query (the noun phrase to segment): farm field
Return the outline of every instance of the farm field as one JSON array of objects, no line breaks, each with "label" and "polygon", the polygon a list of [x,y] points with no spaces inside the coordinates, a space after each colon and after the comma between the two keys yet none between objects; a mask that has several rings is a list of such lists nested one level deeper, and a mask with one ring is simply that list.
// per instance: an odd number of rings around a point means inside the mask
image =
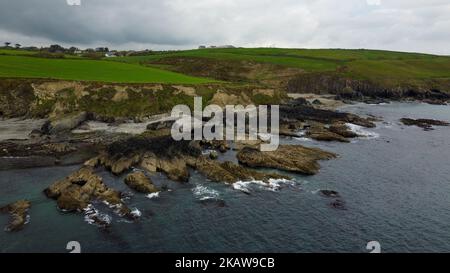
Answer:
[{"label": "farm field", "polygon": [[207,79],[193,77],[173,72],[150,67],[145,67],[140,65],[106,61],[100,60],[76,59],[52,59],[22,56],[4,55],[0,55],[0,77],[7,78],[37,78],[67,80],[86,81],[94,81],[120,83],[163,83],[186,84],[200,84],[214,81]]}]

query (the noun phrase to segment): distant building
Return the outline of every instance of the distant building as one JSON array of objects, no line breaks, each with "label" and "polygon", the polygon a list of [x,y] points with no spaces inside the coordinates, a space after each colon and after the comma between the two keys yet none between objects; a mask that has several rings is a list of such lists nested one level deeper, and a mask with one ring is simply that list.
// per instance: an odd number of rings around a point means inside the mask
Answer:
[{"label": "distant building", "polygon": [[197,48],[200,49],[206,49],[206,46],[202,45],[201,45]]},{"label": "distant building", "polygon": [[106,54],[105,52],[105,57],[109,57],[107,58],[113,57],[117,57],[116,52],[107,52]]},{"label": "distant building", "polygon": [[227,48],[236,48],[235,46],[231,45],[225,45],[217,46],[213,45],[208,48],[218,48],[222,49]]}]

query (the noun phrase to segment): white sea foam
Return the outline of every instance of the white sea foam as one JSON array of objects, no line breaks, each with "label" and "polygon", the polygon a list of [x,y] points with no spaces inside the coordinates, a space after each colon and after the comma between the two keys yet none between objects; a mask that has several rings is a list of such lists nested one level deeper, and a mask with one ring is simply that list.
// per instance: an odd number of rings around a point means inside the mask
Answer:
[{"label": "white sea foam", "polygon": [[24,224],[25,225],[29,224],[31,220],[31,216],[28,214],[27,213]]},{"label": "white sea foam", "polygon": [[302,141],[313,141],[309,138],[305,137],[306,133],[304,130],[301,130],[296,133],[298,136],[299,137],[294,137],[295,140]]},{"label": "white sea foam", "polygon": [[84,209],[85,216],[84,218],[87,223],[91,225],[98,225],[102,223],[109,225],[111,222],[112,218],[108,215],[100,212],[91,204],[89,204],[87,208]]},{"label": "white sea foam", "polygon": [[148,199],[158,198],[160,196],[160,192],[154,192],[156,193],[151,193],[146,196]]},{"label": "white sea foam", "polygon": [[359,135],[359,136],[371,139],[374,138],[378,138],[380,134],[364,129],[364,127],[350,123],[346,123],[346,126],[353,132]]},{"label": "white sea foam", "polygon": [[131,215],[137,218],[141,217],[142,214],[140,210],[136,208],[134,208],[130,213]]},{"label": "white sea foam", "polygon": [[296,137],[293,139],[300,141],[306,141],[304,142],[309,141],[307,142],[312,141],[311,139],[304,137]]},{"label": "white sea foam", "polygon": [[196,187],[192,189],[193,194],[199,199],[201,200],[214,199],[219,199],[220,194],[219,193],[219,192],[215,190],[202,185],[197,185]]},{"label": "white sea foam", "polygon": [[246,181],[239,181],[233,184],[232,187],[236,190],[242,191],[242,192],[246,193],[250,193],[253,186],[255,186],[259,189],[267,190],[272,191],[278,191],[285,185],[295,186],[296,182],[292,180],[282,179],[269,179],[268,183],[263,181],[258,180]]}]

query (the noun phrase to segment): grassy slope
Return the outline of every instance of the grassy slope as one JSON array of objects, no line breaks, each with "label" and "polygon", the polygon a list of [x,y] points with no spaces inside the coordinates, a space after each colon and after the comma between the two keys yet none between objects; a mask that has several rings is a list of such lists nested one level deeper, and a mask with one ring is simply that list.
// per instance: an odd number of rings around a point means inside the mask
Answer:
[{"label": "grassy slope", "polygon": [[193,50],[173,52],[156,52],[154,55],[117,58],[116,61],[135,63],[148,62],[159,60],[163,58],[180,56],[185,57],[196,57],[233,60],[241,60],[261,62],[291,67],[300,68],[308,72],[323,72],[334,71],[339,67],[346,67],[348,71],[344,74],[351,78],[379,81],[387,80],[396,83],[406,82],[412,80],[434,79],[450,78],[450,57],[425,54],[372,50],[316,49],[318,50],[302,49],[288,49],[258,48],[252,49],[241,48],[237,49],[213,49]]},{"label": "grassy slope", "polygon": [[46,78],[67,80],[111,82],[122,83],[164,83],[187,84],[199,84],[213,81],[206,79],[198,78],[150,67],[144,67],[139,65],[105,61],[65,59],[50,59],[22,56],[0,55],[0,77],[19,78]]},{"label": "grassy slope", "polygon": [[148,83],[173,83],[196,84],[211,81],[209,80],[180,74],[167,71],[165,66],[143,67],[138,64],[160,60],[169,57],[186,57],[209,58],[221,60],[249,61],[273,64],[288,67],[299,68],[307,72],[332,72],[341,67],[346,67],[344,75],[351,78],[372,80],[381,83],[385,82],[393,84],[434,79],[450,79],[450,57],[425,54],[372,50],[316,49],[287,49],[265,48],[238,48],[236,49],[209,49],[163,52],[159,52],[146,56],[121,57],[102,61],[34,58],[24,56],[35,52],[7,49],[0,49],[0,77],[52,78],[57,79],[113,82]]}]

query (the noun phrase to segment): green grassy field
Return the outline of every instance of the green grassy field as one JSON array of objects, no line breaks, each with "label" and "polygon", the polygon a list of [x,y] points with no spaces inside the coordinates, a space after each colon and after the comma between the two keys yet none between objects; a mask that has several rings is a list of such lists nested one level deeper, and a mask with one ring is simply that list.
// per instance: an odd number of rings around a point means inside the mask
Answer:
[{"label": "green grassy field", "polygon": [[37,53],[33,51],[31,51],[17,49],[0,49],[0,55],[26,55],[32,55]]},{"label": "green grassy field", "polygon": [[408,53],[388,51],[372,50],[318,49],[291,49],[257,48],[250,49],[244,48],[238,48],[234,49],[211,49],[193,50],[170,52],[157,52],[148,56],[137,56],[116,58],[115,61],[131,63],[143,63],[155,61],[170,57],[190,57],[260,62],[302,69],[307,72],[323,72],[336,71],[337,68],[342,67],[347,68],[346,76],[353,78],[379,80],[388,79],[402,81],[413,79],[446,78],[450,78],[450,57],[416,53]]},{"label": "green grassy field", "polygon": [[[450,79],[450,57],[426,54],[373,50],[315,49],[242,48],[233,49],[208,49],[179,51],[157,52],[144,56],[137,56],[110,58],[101,61],[84,59],[79,56],[77,61],[69,58],[61,59],[50,59],[27,56],[37,53],[31,51],[8,49],[0,49],[0,77],[37,78],[45,78],[71,80],[115,82],[124,83],[168,83],[197,84],[209,82],[214,80],[185,75],[169,71],[172,67],[157,62],[166,58],[181,57],[233,61],[245,61],[268,64],[300,69],[304,72],[332,72],[337,71],[347,77],[357,79],[365,79],[380,82],[386,81],[392,84],[433,79]],[[239,67],[239,62],[235,64]]]},{"label": "green grassy field", "polygon": [[42,78],[68,80],[87,81],[113,82],[120,83],[163,83],[186,84],[200,84],[214,81],[212,80],[194,77],[155,68],[140,66],[140,65],[106,61],[88,60],[60,59],[51,59],[22,56],[0,55],[0,77],[9,78]]},{"label": "green grassy field", "polygon": [[296,56],[290,56],[285,49],[280,49],[264,50],[258,49],[204,49],[200,50],[192,50],[172,52],[157,52],[154,54],[146,56],[136,56],[115,58],[116,61],[131,63],[139,63],[157,61],[169,57],[188,57],[209,58],[223,60],[246,61],[251,61],[304,69],[307,71],[331,71],[336,69],[339,64],[339,60],[305,57],[300,55]]}]

